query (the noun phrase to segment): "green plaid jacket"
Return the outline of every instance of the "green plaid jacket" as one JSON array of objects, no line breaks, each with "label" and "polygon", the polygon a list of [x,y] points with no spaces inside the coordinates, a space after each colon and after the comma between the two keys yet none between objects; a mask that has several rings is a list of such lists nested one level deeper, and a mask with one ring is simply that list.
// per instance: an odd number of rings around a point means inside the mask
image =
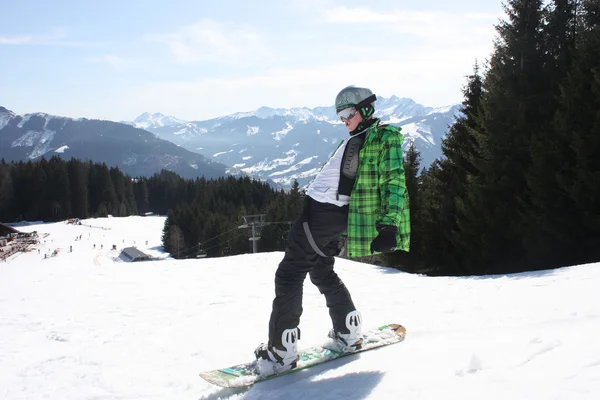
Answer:
[{"label": "green plaid jacket", "polygon": [[379,120],[367,130],[365,142],[359,154],[359,166],[356,180],[352,193],[349,207],[347,253],[348,257],[359,257],[371,255],[370,244],[377,235],[376,224],[398,226],[397,243],[397,250],[409,251],[410,235],[410,225],[409,202],[405,181],[402,145],[405,137],[401,134],[401,128],[387,125],[381,127]]}]

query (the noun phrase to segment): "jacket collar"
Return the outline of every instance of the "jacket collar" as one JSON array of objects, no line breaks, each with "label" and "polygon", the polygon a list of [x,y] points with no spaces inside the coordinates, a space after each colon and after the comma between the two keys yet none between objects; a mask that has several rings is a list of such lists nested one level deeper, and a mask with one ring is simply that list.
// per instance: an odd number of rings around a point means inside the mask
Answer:
[{"label": "jacket collar", "polygon": [[350,136],[353,136],[364,132],[374,125],[376,126],[379,124],[380,120],[377,118],[369,118],[369,119],[360,123],[355,130],[350,132]]}]

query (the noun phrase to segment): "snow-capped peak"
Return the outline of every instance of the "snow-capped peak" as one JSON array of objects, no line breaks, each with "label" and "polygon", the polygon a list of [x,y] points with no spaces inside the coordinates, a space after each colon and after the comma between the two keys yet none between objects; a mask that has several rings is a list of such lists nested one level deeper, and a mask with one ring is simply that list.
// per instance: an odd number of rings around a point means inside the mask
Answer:
[{"label": "snow-capped peak", "polygon": [[453,110],[454,109],[458,110],[460,107],[460,105],[448,105],[446,106],[438,107],[431,110],[428,114],[435,114],[437,113],[442,114],[447,113]]},{"label": "snow-capped peak", "polygon": [[15,115],[14,112],[11,111],[1,106],[0,107],[0,130],[2,130]]},{"label": "snow-capped peak", "polygon": [[[245,118],[255,117],[259,119],[270,119],[276,117],[283,117],[289,122],[297,122],[322,121],[335,124],[339,123],[334,105],[311,108],[306,107],[276,108],[264,106],[252,111],[238,112],[214,119],[220,123],[224,121],[239,120]],[[401,121],[408,118],[423,116],[433,113],[442,112],[450,107],[442,107],[438,108],[426,107],[409,98],[403,98],[393,95],[389,98],[379,97],[375,103],[375,116],[385,121]],[[193,122],[181,120],[171,116],[166,116],[160,113],[151,114],[146,112],[139,116],[130,124],[143,129],[153,129],[178,125],[187,126]]]},{"label": "snow-capped peak", "polygon": [[171,116],[166,116],[161,113],[155,113],[151,114],[147,112],[143,113],[134,120],[134,126],[144,129],[151,128],[158,128],[166,126],[172,126],[181,124],[186,122]]},{"label": "snow-capped peak", "polygon": [[165,116],[161,113],[156,113],[152,114],[148,112],[144,112],[133,121],[136,122],[141,122],[155,119],[159,119]]},{"label": "snow-capped peak", "polygon": [[15,114],[13,112],[9,110],[2,106],[0,106],[0,114],[11,114],[13,117]]}]

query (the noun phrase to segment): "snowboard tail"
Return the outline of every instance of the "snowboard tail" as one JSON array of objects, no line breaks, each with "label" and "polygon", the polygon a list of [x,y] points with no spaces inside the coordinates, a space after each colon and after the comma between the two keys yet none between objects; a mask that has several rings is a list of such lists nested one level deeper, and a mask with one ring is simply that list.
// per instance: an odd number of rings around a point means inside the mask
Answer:
[{"label": "snowboard tail", "polygon": [[256,360],[246,363],[225,368],[202,372],[200,376],[208,382],[226,388],[233,388],[250,386],[255,383],[289,374],[337,359],[370,350],[382,347],[403,341],[406,335],[406,330],[402,325],[396,324],[387,324],[366,332],[362,336],[363,339],[362,348],[354,352],[339,352],[324,348],[320,346],[314,346],[299,351],[299,359],[297,363],[297,367],[283,372],[271,375],[261,375],[258,370]]}]

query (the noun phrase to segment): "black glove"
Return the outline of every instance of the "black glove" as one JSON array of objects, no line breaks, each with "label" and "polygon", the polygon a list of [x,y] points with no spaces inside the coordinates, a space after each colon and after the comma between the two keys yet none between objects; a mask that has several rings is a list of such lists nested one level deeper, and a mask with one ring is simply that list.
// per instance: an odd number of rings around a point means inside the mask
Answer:
[{"label": "black glove", "polygon": [[395,252],[397,243],[396,240],[397,227],[388,225],[377,225],[378,236],[372,241],[370,248],[372,254],[375,252],[386,253]]}]

